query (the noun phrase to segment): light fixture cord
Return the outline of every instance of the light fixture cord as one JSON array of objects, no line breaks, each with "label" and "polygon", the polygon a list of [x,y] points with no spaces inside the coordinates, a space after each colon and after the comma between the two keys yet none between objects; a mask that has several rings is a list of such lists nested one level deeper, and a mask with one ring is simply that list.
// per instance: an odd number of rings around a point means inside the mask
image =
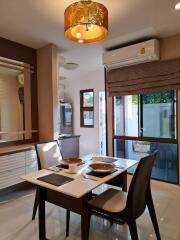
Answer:
[{"label": "light fixture cord", "polygon": [[[88,22],[87,20],[88,23],[85,23],[86,27],[86,31],[89,31],[88,24],[89,24],[89,10],[88,13]],[[81,0],[81,2],[91,2],[91,0]]]}]

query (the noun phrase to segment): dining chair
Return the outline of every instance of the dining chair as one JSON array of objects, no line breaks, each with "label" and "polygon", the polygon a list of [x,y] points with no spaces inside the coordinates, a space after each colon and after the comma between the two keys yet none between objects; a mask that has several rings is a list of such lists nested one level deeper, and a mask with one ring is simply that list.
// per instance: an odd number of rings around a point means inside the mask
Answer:
[{"label": "dining chair", "polygon": [[[59,160],[63,160],[61,159],[63,158],[60,150],[59,144],[57,140],[49,142],[35,144],[35,148],[37,156],[38,168],[40,170],[49,168],[49,167],[57,165]],[[35,218],[36,214],[39,203],[38,200],[38,190],[37,188],[36,192],[33,210],[32,219],[33,221]],[[69,236],[69,232],[70,214],[70,210],[67,210],[66,215],[66,237]]]},{"label": "dining chair", "polygon": [[[138,234],[136,222],[136,219],[142,215],[147,205],[150,215],[153,224],[157,239],[160,240],[161,238],[158,224],[152,197],[151,190],[150,182],[152,169],[154,160],[156,155],[156,151],[154,153],[148,156],[141,159],[137,167],[130,185],[128,193],[115,189],[111,188],[96,197],[88,202],[89,210],[88,217],[89,215],[89,224],[90,226],[90,218],[93,213],[98,214],[98,213],[104,216],[109,216],[115,219],[119,218],[128,224],[130,232],[131,238],[133,240],[138,240]],[[89,230],[89,225],[87,227]]]}]

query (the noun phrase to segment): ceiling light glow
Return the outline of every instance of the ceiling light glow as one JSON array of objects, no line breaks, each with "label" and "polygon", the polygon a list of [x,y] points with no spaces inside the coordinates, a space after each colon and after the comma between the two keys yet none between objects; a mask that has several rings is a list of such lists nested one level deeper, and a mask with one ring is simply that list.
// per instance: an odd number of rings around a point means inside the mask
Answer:
[{"label": "ceiling light glow", "polygon": [[175,5],[175,9],[180,10],[180,2]]},{"label": "ceiling light glow", "polygon": [[76,35],[77,38],[81,38],[81,33],[77,32]]},{"label": "ceiling light glow", "polygon": [[80,0],[80,1],[72,3],[71,5],[66,8],[64,15],[64,32],[66,37],[71,40],[75,42],[82,43],[94,43],[106,38],[106,37],[108,33],[108,11],[106,7],[102,4],[91,0]]}]

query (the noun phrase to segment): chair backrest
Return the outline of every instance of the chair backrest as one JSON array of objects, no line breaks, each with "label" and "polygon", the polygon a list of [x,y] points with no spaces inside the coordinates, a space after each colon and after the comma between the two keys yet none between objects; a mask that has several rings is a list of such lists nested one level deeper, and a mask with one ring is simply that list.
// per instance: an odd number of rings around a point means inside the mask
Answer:
[{"label": "chair backrest", "polygon": [[133,218],[138,218],[144,211],[147,203],[146,198],[147,200],[147,191],[150,190],[150,182],[152,169],[154,160],[157,152],[152,153],[154,154],[148,155],[148,156],[141,159],[137,167],[130,185],[128,194],[126,207],[128,211]]},{"label": "chair backrest", "polygon": [[52,142],[41,143],[35,144],[36,154],[37,152],[38,166],[39,170],[44,169],[46,169],[51,166],[56,165],[58,164],[58,160],[62,160],[62,156],[58,142],[59,141],[50,141]]}]

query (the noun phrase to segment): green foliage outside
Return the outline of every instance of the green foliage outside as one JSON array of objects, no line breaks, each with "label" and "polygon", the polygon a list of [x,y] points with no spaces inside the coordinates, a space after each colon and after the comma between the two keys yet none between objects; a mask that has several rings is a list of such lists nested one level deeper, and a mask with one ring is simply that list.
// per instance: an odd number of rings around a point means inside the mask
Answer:
[{"label": "green foliage outside", "polygon": [[[149,94],[143,94],[142,97],[143,104],[152,104],[165,103],[169,103],[174,101],[175,95],[175,91],[164,91],[166,92],[161,92]],[[133,105],[137,105],[138,103],[138,99],[139,95],[133,95],[132,98],[132,103]],[[119,105],[123,104],[123,97],[119,96],[117,97],[116,98],[116,106]]]},{"label": "green foliage outside", "polygon": [[138,95],[133,95],[132,98],[132,104],[137,105],[138,103]]},{"label": "green foliage outside", "polygon": [[83,105],[85,107],[93,107],[93,92],[85,92],[83,95],[84,102]]},{"label": "green foliage outside", "polygon": [[174,91],[167,91],[163,92],[160,92],[152,94],[144,94],[143,97],[143,104],[150,104],[165,103],[169,103],[174,101],[175,93]]}]

